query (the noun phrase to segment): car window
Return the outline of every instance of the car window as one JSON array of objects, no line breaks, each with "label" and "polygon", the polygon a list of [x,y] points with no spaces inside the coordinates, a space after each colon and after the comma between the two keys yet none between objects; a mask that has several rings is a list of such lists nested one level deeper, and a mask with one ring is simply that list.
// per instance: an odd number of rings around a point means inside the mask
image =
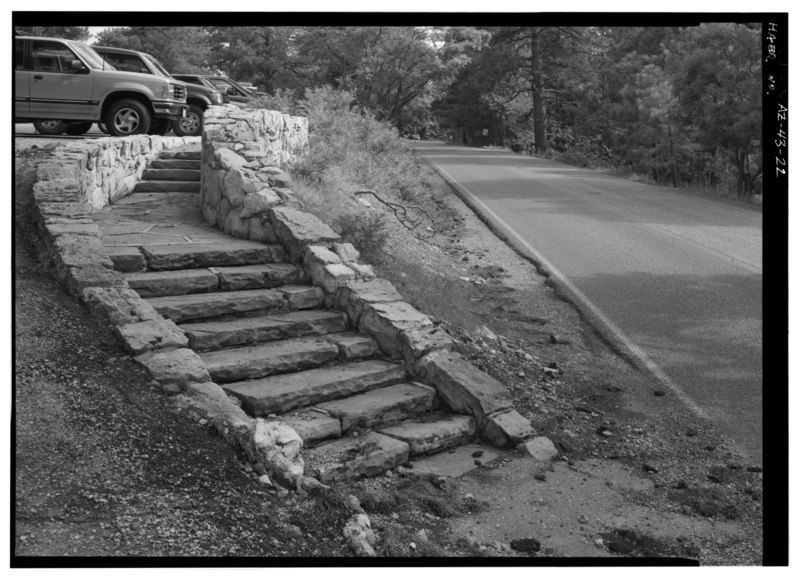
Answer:
[{"label": "car window", "polygon": [[143,58],[150,64],[150,68],[156,71],[155,73],[160,76],[167,78],[172,78],[172,76],[163,66],[160,62],[151,55],[147,54],[143,54]]},{"label": "car window", "polygon": [[94,69],[103,70],[113,70],[116,68],[106,60],[101,57],[96,51],[87,45],[77,42],[69,42],[69,46],[78,54],[83,58],[84,62]]},{"label": "car window", "polygon": [[15,69],[24,69],[24,41],[20,39],[15,39],[15,44],[14,59]]},{"label": "car window", "polygon": [[77,59],[77,56],[68,48],[64,45],[56,42],[37,40],[32,41],[32,69],[36,71],[49,72],[73,72],[71,65],[72,60]]},{"label": "car window", "polygon": [[121,71],[142,73],[147,74],[151,74],[150,71],[144,62],[137,55],[133,55],[114,53],[101,53],[116,68]]},{"label": "car window", "polygon": [[187,76],[178,75],[174,77],[182,81],[192,84],[199,85],[203,86],[201,85],[203,84],[199,78],[195,77],[191,77]]},{"label": "car window", "polygon": [[[247,96],[243,92],[237,89],[234,85],[229,82],[225,80],[213,78],[209,79],[211,83],[215,85],[215,87],[223,92],[223,93],[232,94],[239,96]],[[229,92],[231,88],[234,92]]]}]

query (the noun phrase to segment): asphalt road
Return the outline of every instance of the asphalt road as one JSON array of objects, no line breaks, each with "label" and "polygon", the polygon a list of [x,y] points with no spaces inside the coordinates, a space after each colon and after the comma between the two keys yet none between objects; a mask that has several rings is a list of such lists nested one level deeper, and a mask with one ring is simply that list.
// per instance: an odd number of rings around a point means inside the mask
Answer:
[{"label": "asphalt road", "polygon": [[688,409],[711,419],[752,459],[761,461],[762,429],[762,212],[745,206],[693,196],[672,189],[641,184],[566,165],[507,152],[430,143],[414,143],[415,150],[445,176],[517,245],[545,266],[619,345],[662,380],[667,395],[677,395],[685,401]]}]

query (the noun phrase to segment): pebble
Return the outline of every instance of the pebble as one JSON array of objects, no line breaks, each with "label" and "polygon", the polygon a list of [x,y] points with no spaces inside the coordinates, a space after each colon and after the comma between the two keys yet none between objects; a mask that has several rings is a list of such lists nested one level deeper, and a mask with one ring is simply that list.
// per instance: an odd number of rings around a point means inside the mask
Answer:
[{"label": "pebble", "polygon": [[594,540],[594,544],[598,547],[601,548],[604,546],[604,542],[602,538],[599,537]]},{"label": "pebble", "polygon": [[527,353],[525,353],[524,356],[525,360],[530,361],[534,361],[534,357],[531,355]]},{"label": "pebble", "polygon": [[482,466],[483,464],[483,462],[479,459],[475,459],[474,462],[474,464],[478,466]]},{"label": "pebble", "polygon": [[523,378],[525,377],[525,373],[524,371],[520,371],[519,373],[518,371],[518,377]]},{"label": "pebble", "polygon": [[416,544],[414,542],[410,542],[409,545],[409,546],[412,550],[416,550]]},{"label": "pebble", "polygon": [[467,500],[474,500],[474,497],[472,493],[468,493],[464,495],[464,499]]},{"label": "pebble", "polygon": [[658,397],[665,396],[666,392],[662,390],[655,390],[654,393],[654,395]]},{"label": "pebble", "polygon": [[645,463],[642,465],[644,470],[648,472],[657,473],[659,472],[659,469],[649,464]]},{"label": "pebble", "polygon": [[428,534],[426,529],[419,529],[415,534],[415,536],[420,542],[424,543],[429,541],[429,539]]},{"label": "pebble", "polygon": [[578,520],[581,524],[585,524],[589,522],[588,518],[584,515],[581,515]]},{"label": "pebble", "polygon": [[260,476],[259,475],[258,479],[260,483],[267,485],[271,485],[271,481],[268,475],[264,474]]},{"label": "pebble", "polygon": [[398,513],[392,513],[391,516],[392,519],[395,520],[399,520],[400,516]]},{"label": "pebble", "polygon": [[511,548],[517,551],[530,553],[533,552],[538,552],[541,548],[541,543],[537,540],[533,538],[514,539],[510,543]]},{"label": "pebble", "polygon": [[206,425],[208,422],[208,420],[204,418],[202,418],[198,420],[198,423],[201,425]]},{"label": "pebble", "polygon": [[483,454],[483,450],[477,450],[473,452],[471,456],[474,458],[478,458],[482,456]]}]

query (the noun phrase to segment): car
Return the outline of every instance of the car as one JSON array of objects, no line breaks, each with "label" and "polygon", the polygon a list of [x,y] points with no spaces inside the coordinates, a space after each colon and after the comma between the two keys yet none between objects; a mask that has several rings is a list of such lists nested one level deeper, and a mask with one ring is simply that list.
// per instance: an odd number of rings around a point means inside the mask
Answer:
[{"label": "car", "polygon": [[147,53],[121,48],[101,46],[93,46],[94,50],[118,69],[133,72],[139,72],[176,80],[184,84],[187,91],[187,100],[188,110],[186,116],[172,121],[170,126],[177,136],[196,136],[201,134],[202,129],[203,113],[209,106],[228,103],[229,98],[223,93],[212,86],[191,84],[176,78],[166,70],[156,58]]},{"label": "car", "polygon": [[230,102],[237,103],[245,103],[251,101],[256,95],[255,91],[251,91],[242,86],[228,77],[212,75],[188,74],[183,73],[174,75],[175,78],[191,84],[210,84],[228,96]]},{"label": "car", "polygon": [[33,122],[39,132],[58,131],[79,135],[87,132],[94,123],[103,123],[110,135],[117,136],[148,134],[153,124],[163,120],[170,121],[185,117],[187,110],[185,85],[174,80],[146,74],[118,70],[86,44],[71,40],[31,36],[14,36],[14,118],[15,122]]}]

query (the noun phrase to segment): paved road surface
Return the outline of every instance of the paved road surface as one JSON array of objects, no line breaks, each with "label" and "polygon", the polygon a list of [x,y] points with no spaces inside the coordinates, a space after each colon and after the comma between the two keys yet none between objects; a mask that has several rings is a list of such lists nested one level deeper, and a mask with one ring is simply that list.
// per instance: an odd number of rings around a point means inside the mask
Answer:
[{"label": "paved road surface", "polygon": [[418,153],[460,186],[462,192],[478,200],[476,204],[523,246],[566,283],[606,325],[669,386],[668,392],[684,397],[690,407],[714,420],[752,459],[760,461],[762,437],[762,227],[760,210],[692,196],[666,188],[644,185],[565,165],[506,152],[430,143],[415,144]]}]

